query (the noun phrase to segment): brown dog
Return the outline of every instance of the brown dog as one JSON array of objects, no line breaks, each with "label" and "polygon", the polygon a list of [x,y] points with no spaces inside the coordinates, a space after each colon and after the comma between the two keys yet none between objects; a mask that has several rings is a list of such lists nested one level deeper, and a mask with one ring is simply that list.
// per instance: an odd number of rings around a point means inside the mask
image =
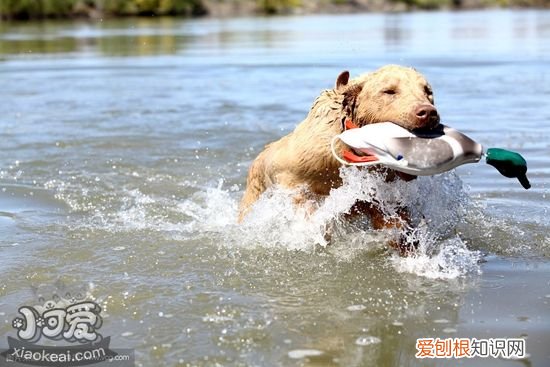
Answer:
[{"label": "brown dog", "polygon": [[[414,69],[395,65],[389,65],[349,81],[349,72],[345,71],[338,76],[334,90],[324,90],[314,103],[307,117],[291,133],[277,141],[267,145],[251,165],[248,176],[246,190],[240,205],[239,222],[243,219],[251,206],[268,187],[278,185],[289,188],[305,187],[294,200],[299,205],[304,203],[309,199],[321,198],[329,194],[330,190],[341,185],[342,181],[339,175],[340,163],[335,160],[330,151],[331,140],[345,129],[344,124],[348,119],[358,126],[380,122],[391,121],[409,130],[436,128],[440,119],[434,104],[432,89],[424,77]],[[387,220],[375,203],[357,203],[352,210],[352,215],[370,215],[374,229],[400,227],[409,221],[406,209],[402,210],[402,220]],[[389,181],[398,178],[409,180],[415,177],[395,172],[389,175]],[[396,243],[399,250],[403,253],[409,250]]]}]

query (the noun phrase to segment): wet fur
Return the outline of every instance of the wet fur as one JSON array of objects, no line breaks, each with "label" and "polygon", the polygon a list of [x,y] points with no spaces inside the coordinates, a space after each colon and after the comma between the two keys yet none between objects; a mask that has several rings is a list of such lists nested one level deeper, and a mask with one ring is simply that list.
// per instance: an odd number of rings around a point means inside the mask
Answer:
[{"label": "wet fur", "polygon": [[[420,121],[413,115],[419,106],[428,105],[433,106],[433,98],[431,88],[423,76],[413,69],[394,65],[388,65],[374,72],[365,74],[351,80],[347,71],[341,73],[336,80],[335,88],[323,91],[313,104],[306,118],[289,134],[277,141],[267,145],[254,161],[249,170],[246,189],[239,208],[239,221],[242,221],[254,203],[266,189],[276,184],[291,189],[301,188],[295,198],[295,204],[302,205],[310,199],[319,199],[329,194],[331,189],[341,185],[342,181],[339,175],[340,163],[333,158],[330,148],[330,144],[334,136],[341,133],[344,119],[350,118],[359,126],[379,122],[392,121],[408,129],[427,127],[428,121]],[[402,227],[408,220],[407,211],[403,210],[402,221],[386,220],[374,203],[358,203],[352,210],[350,215],[369,215],[375,228]],[[390,180],[397,176],[408,180],[414,177],[400,174],[392,174]],[[439,116],[429,120],[429,126],[439,124]]]}]

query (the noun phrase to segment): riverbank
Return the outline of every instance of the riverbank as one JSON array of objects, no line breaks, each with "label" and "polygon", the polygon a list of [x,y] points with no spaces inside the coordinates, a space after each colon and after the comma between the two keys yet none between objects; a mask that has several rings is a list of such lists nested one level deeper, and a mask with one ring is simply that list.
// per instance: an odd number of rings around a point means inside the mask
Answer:
[{"label": "riverbank", "polygon": [[428,10],[449,9],[471,9],[505,7],[527,7],[550,8],[550,0],[325,0],[321,1],[305,0],[116,0],[112,1],[102,0],[41,0],[24,2],[15,0],[0,1],[0,19],[15,19],[19,20],[51,18],[97,18],[127,16],[183,16],[192,17],[208,15],[222,17],[238,16],[258,14],[299,14],[322,13],[376,12],[385,11],[407,11],[421,9]]}]

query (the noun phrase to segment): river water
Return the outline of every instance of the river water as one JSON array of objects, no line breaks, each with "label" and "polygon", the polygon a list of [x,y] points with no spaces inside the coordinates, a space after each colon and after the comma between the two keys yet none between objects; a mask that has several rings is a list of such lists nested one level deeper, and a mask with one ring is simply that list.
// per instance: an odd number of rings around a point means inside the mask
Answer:
[{"label": "river water", "polygon": [[[550,11],[482,11],[189,20],[160,18],[66,22],[0,23],[0,229],[0,347],[17,331],[11,326],[20,306],[38,304],[55,296],[86,295],[103,305],[101,335],[110,336],[112,347],[135,349],[137,366],[550,366],[550,194]],[[286,192],[278,189],[260,201],[243,225],[236,225],[236,209],[244,188],[247,167],[265,144],[287,134],[303,119],[320,90],[331,87],[342,69],[357,75],[388,63],[414,66],[430,80],[442,121],[470,135],[486,147],[502,147],[520,152],[529,162],[530,191],[485,164],[468,165],[446,174],[392,187],[354,170],[344,170],[345,184],[328,198],[311,220],[306,221],[293,211]],[[392,196],[412,207],[425,223],[415,235],[423,248],[414,258],[399,258],[384,248],[386,234],[367,230],[364,223],[346,224],[337,220],[353,201],[374,189],[388,197],[378,198],[389,206]],[[523,359],[481,358],[451,360],[415,358],[417,338],[475,338],[525,338],[527,355]],[[322,229],[329,222],[334,228],[333,244],[323,247]]]}]

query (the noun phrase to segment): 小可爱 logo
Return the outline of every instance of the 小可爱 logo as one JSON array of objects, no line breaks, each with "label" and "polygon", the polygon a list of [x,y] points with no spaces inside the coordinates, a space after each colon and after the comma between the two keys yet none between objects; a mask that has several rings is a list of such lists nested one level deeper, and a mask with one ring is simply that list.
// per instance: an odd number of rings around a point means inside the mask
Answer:
[{"label": "\u5c0f\u53ef\u7231 logo", "polygon": [[20,340],[31,342],[36,342],[43,336],[53,340],[64,339],[70,342],[78,342],[85,343],[94,342],[101,339],[101,335],[96,331],[101,327],[102,319],[100,315],[101,307],[93,301],[87,300],[79,300],[73,297],[66,299],[54,296],[54,300],[47,301],[43,305],[31,306],[24,306],[19,308],[19,313],[24,317],[17,317],[12,322],[12,326],[18,330],[17,335]]},{"label": "\u5c0f\u53ef\u7231 logo", "polygon": [[[110,337],[104,337],[98,332],[102,325],[101,306],[93,300],[86,297],[72,297],[67,293],[65,298],[56,295],[50,300],[41,299],[40,304],[32,306],[21,306],[18,310],[19,315],[12,320],[12,326],[16,331],[17,338],[8,336],[8,349],[0,353],[0,367],[5,366],[31,365],[38,366],[81,366],[109,362],[109,366],[122,366],[126,367],[134,365],[133,351],[125,350],[127,354],[121,354],[109,349]],[[51,340],[44,345],[37,344],[41,339]]]}]

